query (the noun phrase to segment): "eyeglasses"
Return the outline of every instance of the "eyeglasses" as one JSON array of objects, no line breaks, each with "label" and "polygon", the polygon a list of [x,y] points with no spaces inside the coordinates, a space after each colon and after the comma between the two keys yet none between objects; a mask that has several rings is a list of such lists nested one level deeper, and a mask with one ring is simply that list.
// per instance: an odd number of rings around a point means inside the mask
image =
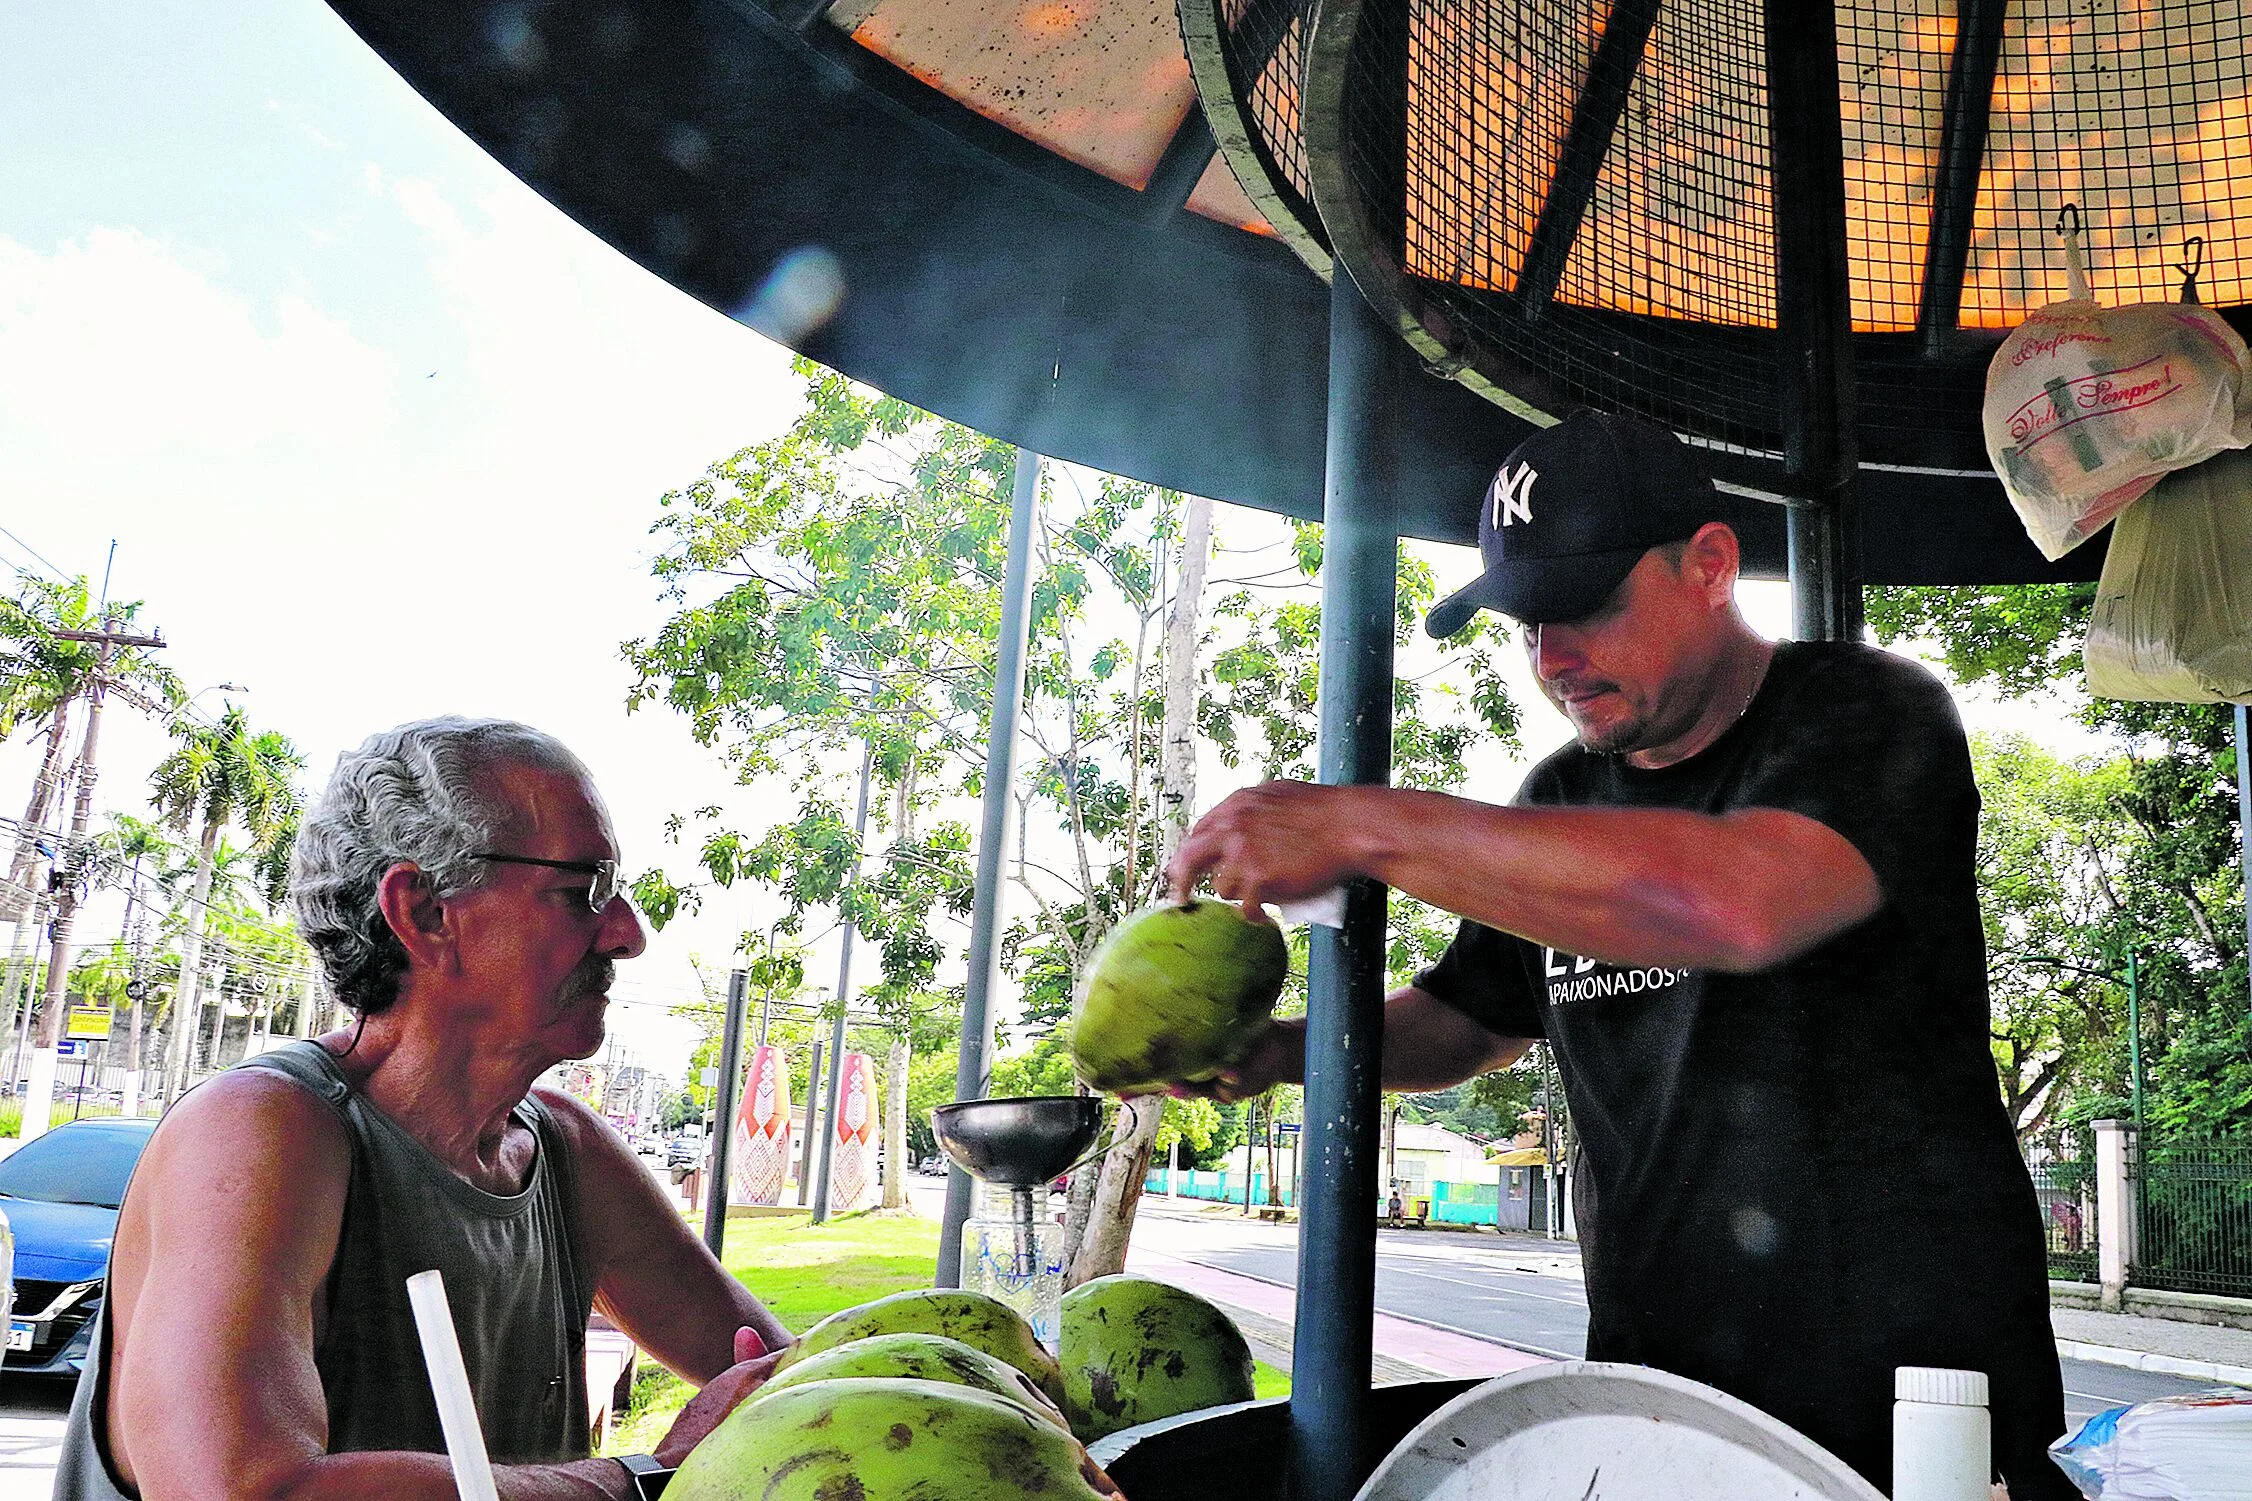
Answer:
[{"label": "eyeglasses", "polygon": [[590,910],[598,916],[606,911],[611,901],[622,893],[618,861],[609,859],[593,862],[564,861],[492,852],[478,852],[472,857],[483,861],[548,868],[583,874],[590,878],[585,900]]}]

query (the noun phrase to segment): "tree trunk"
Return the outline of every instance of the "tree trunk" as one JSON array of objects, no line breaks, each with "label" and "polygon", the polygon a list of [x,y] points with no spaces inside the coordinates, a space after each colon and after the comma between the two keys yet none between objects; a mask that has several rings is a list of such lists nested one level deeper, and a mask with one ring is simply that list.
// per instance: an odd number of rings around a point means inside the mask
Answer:
[{"label": "tree trunk", "polygon": [[212,1007],[214,1014],[206,1057],[207,1072],[217,1072],[221,1067],[221,1048],[224,1036],[226,997],[226,986],[230,972],[228,966],[222,965],[212,993]]},{"label": "tree trunk", "polygon": [[193,1039],[198,1014],[203,937],[216,842],[219,832],[218,825],[206,818],[201,835],[196,873],[189,901],[188,924],[182,948],[176,995],[172,1006],[171,1057],[167,1064],[164,1097],[168,1105],[184,1091],[192,1061]]},{"label": "tree trunk", "polygon": [[[1163,758],[1158,785],[1161,863],[1169,861],[1185,836],[1195,802],[1197,652],[1203,595],[1211,543],[1212,501],[1199,497],[1188,499],[1175,589],[1165,637],[1166,679],[1161,737]],[[1123,1272],[1133,1226],[1162,1112],[1163,1095],[1122,1104],[1094,1191],[1085,1235],[1076,1248],[1067,1281],[1072,1285]]]},{"label": "tree trunk", "polygon": [[908,1207],[907,1186],[907,1098],[911,1053],[910,1041],[903,1029],[892,1038],[886,1061],[887,1098],[884,1132],[885,1147],[881,1207],[894,1210]]},{"label": "tree trunk", "polygon": [[48,742],[18,834],[9,869],[10,884],[6,896],[6,912],[25,917],[36,902],[31,874],[38,862],[36,838],[45,821],[59,785],[62,757],[67,743],[68,715],[73,699],[67,699],[54,709],[47,732]]},{"label": "tree trunk", "polygon": [[42,896],[33,878],[38,865],[37,836],[53,804],[60,780],[62,756],[67,743],[68,715],[73,699],[67,699],[54,709],[47,732],[48,742],[17,837],[9,869],[9,882],[4,894],[4,908],[17,919],[0,993],[4,993],[5,1024],[0,1026],[0,1038],[11,1042],[9,1074],[12,1083],[21,1049],[12,1047],[21,1008],[27,1042],[31,1023],[28,1009],[22,1006],[26,997],[25,971],[31,960],[33,940],[41,922]]},{"label": "tree trunk", "polygon": [[26,990],[26,972],[31,960],[31,942],[39,921],[41,902],[34,896],[22,916],[17,919],[6,964],[4,980],[0,980],[0,990],[4,990],[4,998],[0,1000],[0,1046],[9,1050],[8,1079],[13,1083],[16,1067],[14,1041],[22,996]]}]

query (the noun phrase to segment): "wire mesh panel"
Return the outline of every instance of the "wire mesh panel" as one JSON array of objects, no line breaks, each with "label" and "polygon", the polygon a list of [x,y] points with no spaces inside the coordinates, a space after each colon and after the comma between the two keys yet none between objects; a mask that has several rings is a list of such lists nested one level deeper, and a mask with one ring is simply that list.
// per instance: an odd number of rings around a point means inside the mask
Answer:
[{"label": "wire mesh panel", "polygon": [[1328,243],[1312,204],[1303,135],[1302,84],[1312,0],[1179,0],[1180,20],[1192,77],[1222,156],[1247,195],[1273,228],[1316,272],[1326,277],[1332,264]]},{"label": "wire mesh panel", "polygon": [[2049,232],[2061,202],[2079,203],[2095,295],[2113,303],[2171,298],[2177,293],[2184,241],[2193,235],[2204,238],[2204,301],[2222,307],[2252,301],[2252,272],[2243,263],[2252,220],[2252,12],[2238,0],[2169,0],[2163,4],[2092,0],[2015,0],[2003,48],[1981,195],[1983,212],[1964,296],[1964,321],[1994,327],[2014,325],[2028,308],[2065,296],[2064,266]]},{"label": "wire mesh panel", "polygon": [[2252,1144],[2215,1140],[2146,1140],[2137,1165],[2140,1230],[2131,1280],[2141,1287],[2252,1298]]},{"label": "wire mesh panel", "polygon": [[[1772,458],[1784,446],[1772,131],[1818,129],[1823,122],[1769,120],[1767,0],[1323,0],[1307,58],[1304,114],[1313,196],[1340,262],[1428,360],[1525,415],[1548,420],[1584,404],[1647,416],[1714,445]],[[1858,0],[1835,10],[1860,456],[1864,462],[1985,472],[1979,409],[1985,366],[2001,330],[2062,289],[2052,225],[2063,201],[2079,201],[2096,231],[2089,245],[2116,300],[2174,295],[2184,238],[2204,234],[2206,302],[2227,307],[2244,300],[2235,216],[2252,210],[2252,25],[2233,4],[2130,5],[2109,0]]]},{"label": "wire mesh panel", "polygon": [[2043,1218],[2050,1278],[2094,1283],[2098,1277],[2098,1230],[2094,1159],[2090,1157],[2052,1158],[2027,1163]]}]

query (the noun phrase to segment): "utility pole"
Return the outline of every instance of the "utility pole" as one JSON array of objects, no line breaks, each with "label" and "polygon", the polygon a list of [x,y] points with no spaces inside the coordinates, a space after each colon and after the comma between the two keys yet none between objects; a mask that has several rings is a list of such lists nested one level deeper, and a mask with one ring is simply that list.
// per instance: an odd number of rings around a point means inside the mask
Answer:
[{"label": "utility pole", "polygon": [[55,639],[90,643],[100,647],[97,668],[87,689],[87,721],[79,761],[76,793],[69,834],[53,870],[58,889],[38,1042],[22,1114],[21,1139],[29,1140],[48,1130],[57,1058],[56,1048],[64,1030],[72,931],[79,902],[82,865],[96,779],[99,735],[112,655],[119,646],[161,650],[166,644],[160,635],[123,634],[114,628],[114,620],[108,620],[96,631],[58,630],[51,633]]},{"label": "utility pole", "polygon": [[717,1103],[718,1116],[710,1153],[711,1177],[707,1192],[704,1240],[714,1259],[721,1258],[730,1191],[732,1140],[741,1087],[740,1058],[748,975],[739,966],[731,972],[719,1064]]}]

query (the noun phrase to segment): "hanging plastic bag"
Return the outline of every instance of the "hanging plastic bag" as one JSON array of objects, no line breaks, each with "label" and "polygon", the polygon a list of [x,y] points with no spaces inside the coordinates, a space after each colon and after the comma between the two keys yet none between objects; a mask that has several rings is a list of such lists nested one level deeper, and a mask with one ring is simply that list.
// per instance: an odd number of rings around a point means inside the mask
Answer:
[{"label": "hanging plastic bag", "polygon": [[2167,473],[2252,442],[2252,393],[2246,390],[2252,358],[2243,340],[2214,313],[2189,301],[2102,308],[2089,291],[2077,233],[2077,209],[2068,204],[2063,231],[2071,298],[2034,311],[2003,343],[1990,366],[1982,414],[1990,460],[2037,548],[2052,562],[2083,542]]},{"label": "hanging plastic bag", "polygon": [[2226,453],[2163,479],[2117,521],[2093,605],[2085,654],[2089,691],[2101,697],[2141,701],[2252,702],[2252,452]]},{"label": "hanging plastic bag", "polygon": [[2252,1501],[2252,1392],[2216,1392],[2172,1396],[2099,1413],[2049,1448],[2053,1459],[2089,1501]]}]

